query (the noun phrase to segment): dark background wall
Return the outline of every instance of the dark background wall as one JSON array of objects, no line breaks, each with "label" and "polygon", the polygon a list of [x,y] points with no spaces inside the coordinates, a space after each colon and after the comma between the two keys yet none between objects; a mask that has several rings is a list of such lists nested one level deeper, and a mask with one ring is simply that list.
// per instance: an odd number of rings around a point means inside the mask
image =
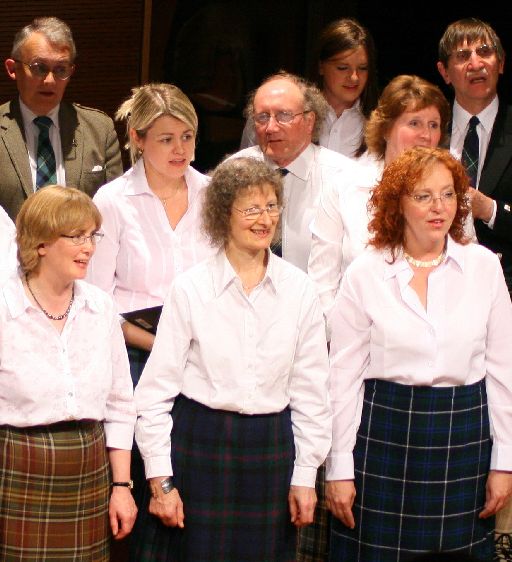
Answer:
[{"label": "dark background wall", "polygon": [[[213,167],[225,153],[236,150],[244,121],[242,111],[248,93],[265,76],[281,68],[311,77],[315,65],[314,48],[319,31],[331,20],[347,16],[355,17],[373,33],[378,51],[379,82],[382,87],[398,73],[415,73],[439,85],[450,96],[436,69],[437,43],[447,24],[462,17],[475,16],[488,21],[496,29],[508,52],[512,52],[512,11],[508,3],[480,2],[477,10],[471,10],[467,1],[454,0],[442,2],[354,0],[113,0],[3,0],[0,24],[0,58],[8,58],[14,32],[37,15],[55,15],[65,20],[72,28],[78,48],[77,71],[68,88],[67,98],[102,109],[111,115],[133,87],[147,80],[174,82],[193,99],[200,118],[199,142],[196,165],[203,170]],[[503,102],[512,103],[512,85],[507,64],[500,85],[500,95]],[[4,73],[0,80],[0,103],[15,95],[14,85]],[[119,132],[124,143],[124,133],[120,127]]]}]

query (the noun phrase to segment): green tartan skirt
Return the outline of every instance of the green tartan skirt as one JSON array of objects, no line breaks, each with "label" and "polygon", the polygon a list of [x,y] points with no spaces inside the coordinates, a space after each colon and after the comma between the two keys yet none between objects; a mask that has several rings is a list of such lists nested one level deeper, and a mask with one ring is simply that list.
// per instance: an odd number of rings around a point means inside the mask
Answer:
[{"label": "green tartan skirt", "polygon": [[75,421],[35,427],[21,428],[6,426],[0,426],[0,561],[5,562],[79,562],[109,562],[110,538],[108,511],[110,478],[103,426],[100,422],[81,422]]}]

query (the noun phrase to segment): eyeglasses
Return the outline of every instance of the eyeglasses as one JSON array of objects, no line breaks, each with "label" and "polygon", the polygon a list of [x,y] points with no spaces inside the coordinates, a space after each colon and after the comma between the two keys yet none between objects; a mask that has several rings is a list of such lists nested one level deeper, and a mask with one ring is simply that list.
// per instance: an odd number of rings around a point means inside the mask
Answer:
[{"label": "eyeglasses", "polygon": [[448,204],[457,201],[457,195],[455,191],[447,191],[442,193],[436,197],[430,193],[418,193],[410,194],[410,197],[419,205],[423,207],[427,207],[432,205],[435,201],[440,200],[442,204]]},{"label": "eyeglasses", "polygon": [[306,110],[294,114],[290,112],[286,111],[278,111],[275,113],[262,112],[254,115],[254,120],[257,124],[264,125],[268,124],[272,116],[277,123],[282,125],[287,124],[293,121],[296,116],[305,114],[310,112],[312,110]]},{"label": "eyeglasses", "polygon": [[51,67],[45,63],[40,62],[26,63],[20,60],[15,60],[16,63],[20,63],[29,68],[33,75],[38,78],[45,79],[51,71],[54,78],[60,80],[66,80],[70,78],[74,71],[75,65],[65,62],[59,63]]},{"label": "eyeglasses", "polygon": [[470,60],[473,52],[475,52],[478,57],[482,58],[487,59],[491,57],[495,54],[496,50],[496,46],[492,45],[483,44],[478,46],[474,49],[468,49],[470,48],[456,50],[452,55],[458,63],[464,63]]},{"label": "eyeglasses", "polygon": [[241,213],[245,219],[250,220],[257,220],[265,211],[271,218],[277,217],[281,214],[282,210],[282,206],[275,204],[270,204],[263,208],[253,207],[243,210],[232,207],[237,211]]},{"label": "eyeglasses", "polygon": [[77,246],[82,245],[89,241],[93,245],[95,245],[103,240],[104,234],[100,232],[95,232],[90,235],[67,235],[63,234],[60,236],[71,240],[73,244]]}]

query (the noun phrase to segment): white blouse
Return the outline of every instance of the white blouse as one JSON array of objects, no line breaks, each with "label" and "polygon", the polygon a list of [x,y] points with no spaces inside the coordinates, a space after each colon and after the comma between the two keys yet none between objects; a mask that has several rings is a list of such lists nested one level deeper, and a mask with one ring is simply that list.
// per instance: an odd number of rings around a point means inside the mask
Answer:
[{"label": "white blouse", "polygon": [[122,176],[100,188],[93,199],[103,216],[102,231],[106,235],[97,247],[88,269],[88,280],[113,295],[120,313],[161,305],[165,298],[174,277],[215,252],[200,231],[200,219],[204,190],[210,179],[189,167],[185,174],[188,191],[188,209],[174,229],[170,226],[162,203],[151,190],[147,182],[142,158]]},{"label": "white blouse", "polygon": [[312,237],[311,250],[308,262],[308,274],[315,284],[322,306],[323,311],[327,319],[333,307],[343,274],[351,262],[365,250],[368,240],[368,225],[370,218],[367,208],[372,189],[380,179],[384,165],[382,160],[376,160],[367,156],[362,164],[358,161],[359,166],[345,172],[341,182],[326,185],[321,193],[320,200],[311,227]]},{"label": "white blouse", "polygon": [[361,111],[359,99],[350,109],[345,109],[339,117],[331,106],[328,107],[328,111],[321,129],[319,141],[320,145],[349,157],[353,158],[356,151],[359,147],[364,134],[365,118]]},{"label": "white blouse", "polygon": [[331,443],[331,417],[327,391],[328,364],[324,323],[319,303],[312,284],[305,274],[292,265],[271,254],[264,280],[247,297],[241,283],[223,251],[191,269],[176,279],[166,300],[152,351],[135,392],[138,415],[136,439],[145,463],[147,478],[172,474],[170,456],[171,410],[176,396],[180,393],[211,408],[237,412],[248,415],[279,412],[290,406],[296,452],[292,484],[314,487],[317,468],[325,459]]},{"label": "white blouse", "polygon": [[493,441],[491,469],[512,471],[512,306],[498,258],[486,248],[473,244],[463,246],[448,238],[446,261],[431,272],[428,279],[427,308],[423,307],[416,292],[409,285],[414,272],[402,256],[390,265],[388,252],[369,250],[355,260],[346,271],[331,319],[332,325],[330,380],[331,398],[334,412],[332,449],[327,462],[327,480],[352,479],[354,475],[352,452],[361,418],[365,379],[376,378],[407,385],[450,386],[474,384],[485,376]]},{"label": "white blouse", "polygon": [[135,409],[127,354],[116,310],[111,298],[99,289],[81,281],[75,281],[75,299],[63,330],[59,333],[40,309],[32,305],[25,293],[20,277],[16,275],[8,280],[1,290],[0,307],[0,425],[27,427],[50,424],[63,421],[84,419],[104,421],[107,447],[131,450],[135,420]]}]

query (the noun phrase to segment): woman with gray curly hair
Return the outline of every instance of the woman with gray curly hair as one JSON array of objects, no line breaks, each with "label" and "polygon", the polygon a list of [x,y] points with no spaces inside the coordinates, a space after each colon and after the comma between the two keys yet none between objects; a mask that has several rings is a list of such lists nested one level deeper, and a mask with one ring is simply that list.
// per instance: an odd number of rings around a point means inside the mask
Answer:
[{"label": "woman with gray curly hair", "polygon": [[166,299],[153,348],[135,393],[139,417],[136,436],[144,461],[151,494],[148,511],[140,517],[144,528],[144,545],[132,555],[139,561],[265,561],[283,562],[295,560],[296,528],[311,523],[316,500],[314,488],[316,472],[330,447],[331,419],[327,396],[327,365],[325,332],[321,310],[311,282],[302,271],[272,254],[269,248],[275,235],[282,204],[282,181],[280,175],[259,160],[238,157],[219,164],[206,191],[202,225],[211,242],[219,248],[217,254],[176,278]]}]

